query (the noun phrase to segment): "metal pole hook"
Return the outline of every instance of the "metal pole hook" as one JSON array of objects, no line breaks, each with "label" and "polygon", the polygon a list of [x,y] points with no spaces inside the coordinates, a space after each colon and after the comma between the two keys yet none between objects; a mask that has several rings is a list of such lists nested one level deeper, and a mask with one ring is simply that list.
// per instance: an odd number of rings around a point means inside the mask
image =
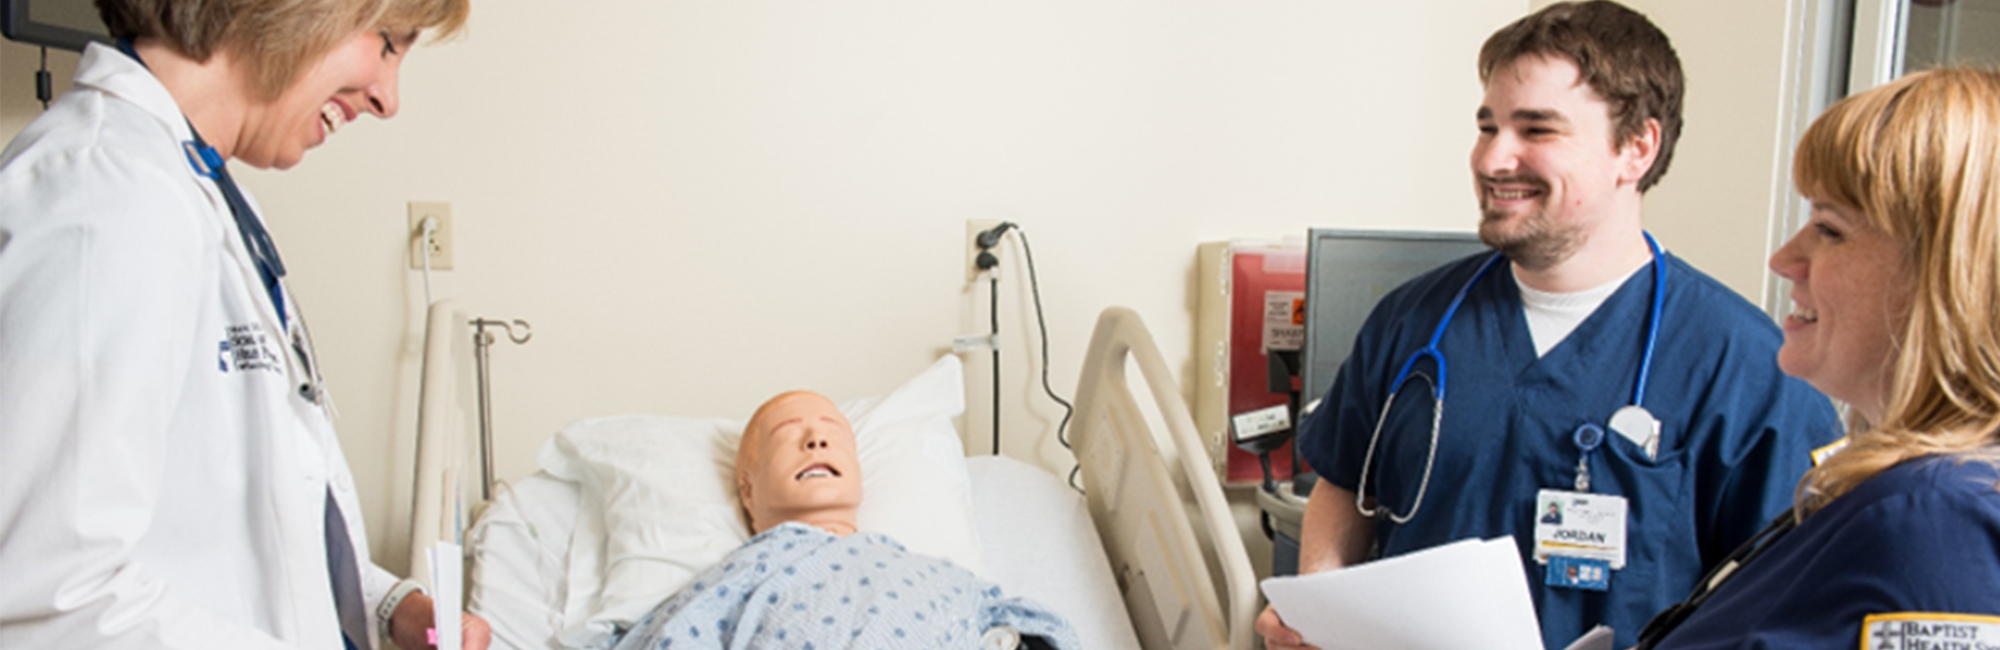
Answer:
[{"label": "metal pole hook", "polygon": [[[506,330],[508,338],[517,344],[525,344],[532,336],[532,329],[527,321],[516,319],[511,322],[478,318],[470,322],[475,329],[474,340],[478,387],[480,441],[482,462],[482,495],[487,502],[492,499],[496,478],[493,455],[489,348],[497,340],[487,328],[498,327]],[[515,333],[514,326],[520,326],[520,334]]]},{"label": "metal pole hook", "polygon": [[[477,318],[471,323],[481,338],[482,345],[490,345],[496,340],[486,329],[490,327],[498,327],[506,330],[508,338],[517,344],[526,344],[532,337],[532,329],[529,323],[524,320],[516,319],[512,321],[492,320]],[[514,331],[517,326],[521,329],[518,334]]]}]

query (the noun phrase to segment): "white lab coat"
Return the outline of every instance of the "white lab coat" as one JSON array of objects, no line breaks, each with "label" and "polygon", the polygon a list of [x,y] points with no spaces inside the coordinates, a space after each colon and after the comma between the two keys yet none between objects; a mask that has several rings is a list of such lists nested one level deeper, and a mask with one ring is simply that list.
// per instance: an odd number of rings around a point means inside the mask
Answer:
[{"label": "white lab coat", "polygon": [[362,512],[328,415],[297,392],[301,371],[219,188],[193,170],[181,146],[192,134],[175,101],[147,70],[114,49],[93,44],[81,59],[74,86],[0,154],[0,648],[341,648],[340,634],[329,581],[323,527],[328,488],[341,506],[362,572],[370,629],[376,629],[375,606],[397,580],[368,560]]}]

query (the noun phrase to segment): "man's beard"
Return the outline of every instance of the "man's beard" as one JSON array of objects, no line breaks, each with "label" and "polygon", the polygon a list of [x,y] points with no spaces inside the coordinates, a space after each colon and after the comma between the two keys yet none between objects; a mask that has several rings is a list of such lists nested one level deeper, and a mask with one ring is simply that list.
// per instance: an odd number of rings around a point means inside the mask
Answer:
[{"label": "man's beard", "polygon": [[1502,225],[1508,220],[1509,215],[1485,209],[1478,233],[1482,242],[1504,254],[1512,263],[1530,271],[1546,270],[1567,259],[1579,249],[1586,238],[1579,228],[1557,226],[1545,211],[1538,210],[1520,219],[1511,232],[1502,232]]}]

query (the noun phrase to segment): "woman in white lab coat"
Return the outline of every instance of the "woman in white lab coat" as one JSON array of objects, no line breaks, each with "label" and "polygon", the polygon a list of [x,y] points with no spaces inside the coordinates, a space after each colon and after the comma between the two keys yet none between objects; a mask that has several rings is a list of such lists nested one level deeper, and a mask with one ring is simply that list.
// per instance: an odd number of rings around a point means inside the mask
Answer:
[{"label": "woman in white lab coat", "polygon": [[[73,87],[0,153],[0,648],[374,648],[383,637],[408,650],[426,647],[432,612],[430,598],[370,563],[355,488],[330,423],[297,299],[283,285],[284,270],[253,205],[227,176],[233,166],[285,169],[363,112],[384,119],[397,112],[397,71],[406,52],[426,28],[448,35],[464,24],[469,0],[98,0],[99,9],[120,47],[93,45],[82,56]],[[487,624],[467,615],[468,648],[486,647]]]}]

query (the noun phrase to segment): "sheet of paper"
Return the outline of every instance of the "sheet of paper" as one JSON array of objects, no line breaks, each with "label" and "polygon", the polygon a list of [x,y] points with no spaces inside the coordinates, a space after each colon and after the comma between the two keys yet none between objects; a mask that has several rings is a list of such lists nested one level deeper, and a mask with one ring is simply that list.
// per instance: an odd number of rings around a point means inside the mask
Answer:
[{"label": "sheet of paper", "polygon": [[1353,567],[1303,576],[1275,577],[1262,582],[1262,590],[1286,624],[1302,634],[1306,642],[1325,650],[1459,650],[1467,647],[1500,650],[1540,650],[1543,646],[1517,545],[1510,537],[1484,541],[1468,540]]},{"label": "sheet of paper", "polygon": [[431,579],[434,614],[435,645],[438,650],[462,650],[462,607],[461,603],[463,559],[461,547],[456,544],[441,541],[428,551],[428,558],[431,569]]}]

